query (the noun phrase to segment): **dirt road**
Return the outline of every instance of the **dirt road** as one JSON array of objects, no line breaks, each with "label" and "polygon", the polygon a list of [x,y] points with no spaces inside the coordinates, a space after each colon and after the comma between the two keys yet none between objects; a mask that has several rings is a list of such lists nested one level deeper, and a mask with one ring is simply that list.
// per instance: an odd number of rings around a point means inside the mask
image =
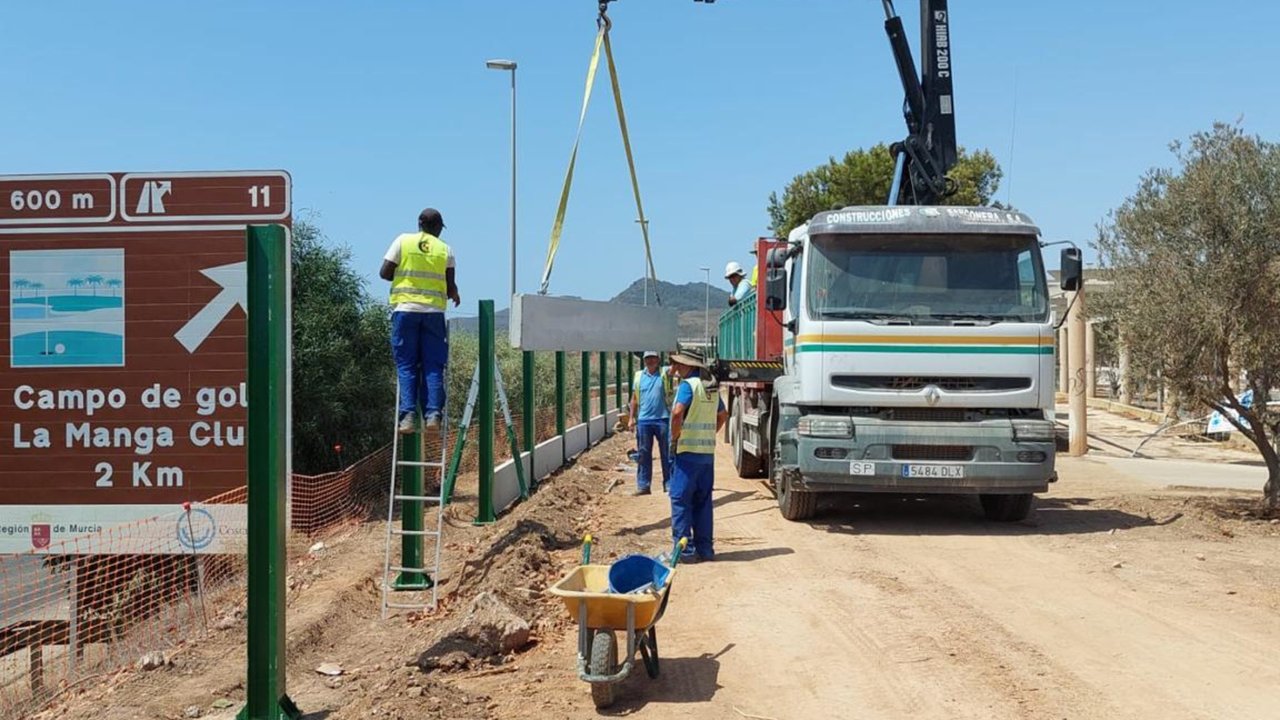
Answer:
[{"label": "dirt road", "polygon": [[[576,635],[561,607],[542,591],[577,562],[582,532],[597,536],[596,562],[632,552],[655,552],[669,545],[669,511],[666,496],[629,497],[630,473],[619,465],[630,442],[618,436],[593,451],[490,527],[472,527],[465,503],[451,508],[444,578],[445,612],[429,617],[378,619],[382,526],[375,522],[330,536],[319,555],[305,552],[312,540],[302,538],[289,572],[289,691],[313,720],[441,718],[547,719],[622,715],[657,719],[1004,718],[1229,718],[1235,720],[1280,718],[1280,572],[1280,520],[1257,517],[1257,492],[1153,487],[1151,477],[1116,468],[1105,458],[1060,460],[1061,479],[1027,523],[987,524],[973,499],[844,498],[807,524],[783,521],[769,492],[758,481],[738,479],[723,448],[717,461],[716,561],[679,569],[666,616],[658,626],[663,675],[652,682],[639,669],[622,685],[617,705],[599,713],[575,673]],[[176,651],[174,666],[154,673],[122,672],[101,686],[78,689],[40,717],[63,720],[144,720],[193,716],[230,720],[243,698],[245,625],[235,622]],[[417,666],[482,589],[503,597],[534,625],[532,648],[425,674]],[[345,675],[327,678],[314,672],[320,663],[338,663]],[[1221,466],[1203,462],[1194,476],[1213,479]]]},{"label": "dirt road", "polygon": [[[638,673],[625,684],[616,712],[646,718],[1274,718],[1280,715],[1280,578],[1274,570],[1280,527],[1260,520],[1232,530],[1188,494],[1158,496],[1093,461],[1065,460],[1059,482],[1031,522],[999,527],[982,521],[975,502],[965,499],[914,501],[887,498],[837,503],[811,524],[787,523],[759,482],[738,479],[724,451],[718,458],[716,505],[717,561],[681,569],[667,615],[659,627],[664,674],[655,682]],[[608,498],[599,522],[617,521],[616,537],[638,534],[657,547],[667,536],[665,495],[637,498]],[[583,683],[539,681],[522,687],[533,717],[596,717]],[[548,675],[568,676],[576,646],[571,635],[554,645]]]}]

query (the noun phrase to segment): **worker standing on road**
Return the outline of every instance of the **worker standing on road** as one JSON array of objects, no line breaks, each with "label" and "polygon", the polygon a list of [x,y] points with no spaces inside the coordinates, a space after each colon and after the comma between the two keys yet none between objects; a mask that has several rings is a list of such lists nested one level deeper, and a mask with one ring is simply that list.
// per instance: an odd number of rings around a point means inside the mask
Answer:
[{"label": "worker standing on road", "polygon": [[449,298],[456,306],[461,302],[455,278],[455,261],[450,247],[439,238],[445,226],[440,211],[428,207],[420,213],[418,222],[419,232],[402,234],[394,240],[384,257],[379,274],[382,279],[391,281],[390,302],[392,306],[391,342],[399,380],[398,432],[411,435],[416,429],[416,414],[422,411],[427,428],[440,425],[445,401],[445,370],[448,358],[448,342],[445,312]]},{"label": "worker standing on road", "polygon": [[712,492],[714,484],[714,456],[717,432],[725,423],[728,413],[718,395],[708,391],[701,376],[704,365],[702,358],[691,352],[671,355],[672,369],[681,379],[675,395],[671,416],[671,442],[675,449],[674,472],[669,491],[672,511],[672,530],[675,543],[682,537],[690,539],[690,544],[681,558],[682,562],[710,560],[714,557]]},{"label": "worker standing on road", "polygon": [[643,369],[637,372],[633,378],[630,405],[631,417],[636,418],[637,485],[633,495],[647,495],[651,493],[652,468],[652,445],[656,440],[659,450],[664,493],[668,488],[671,470],[669,425],[670,421],[670,406],[674,393],[672,378],[668,368],[661,367],[658,352],[650,350],[643,354]]},{"label": "worker standing on road", "polygon": [[750,292],[751,287],[750,283],[746,282],[746,274],[742,267],[735,261],[730,261],[726,266],[725,273],[725,277],[730,283],[732,290],[730,298],[728,300],[728,304],[732,306],[745,297]]}]

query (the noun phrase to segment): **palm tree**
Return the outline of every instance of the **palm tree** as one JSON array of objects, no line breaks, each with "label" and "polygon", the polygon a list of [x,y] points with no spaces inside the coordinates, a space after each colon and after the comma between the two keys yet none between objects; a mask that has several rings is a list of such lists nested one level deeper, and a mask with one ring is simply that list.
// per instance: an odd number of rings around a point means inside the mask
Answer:
[{"label": "palm tree", "polygon": [[34,295],[38,298],[40,294],[39,291],[45,288],[43,283],[38,281],[34,281],[29,283],[29,287],[34,291]]},{"label": "palm tree", "polygon": [[67,286],[73,289],[73,295],[78,295],[78,288],[85,285],[85,280],[77,278],[72,278],[67,281]]},{"label": "palm tree", "polygon": [[104,279],[102,275],[89,275],[85,280],[93,289],[93,295],[96,296],[96,288],[102,284]]},{"label": "palm tree", "polygon": [[117,290],[123,286],[122,280],[116,278],[112,278],[105,281],[105,285],[113,290],[113,296],[117,296],[118,294]]},{"label": "palm tree", "polygon": [[31,286],[31,281],[22,278],[18,278],[13,280],[12,286],[19,290],[19,297],[22,297],[22,290]]}]

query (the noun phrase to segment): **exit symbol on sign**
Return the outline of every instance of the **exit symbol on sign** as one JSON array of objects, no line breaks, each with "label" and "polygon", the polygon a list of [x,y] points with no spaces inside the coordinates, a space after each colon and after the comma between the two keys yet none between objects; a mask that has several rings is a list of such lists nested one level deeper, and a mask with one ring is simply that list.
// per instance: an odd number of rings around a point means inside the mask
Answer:
[{"label": "exit symbol on sign", "polygon": [[172,192],[172,181],[168,180],[146,181],[145,183],[136,208],[135,214],[162,214],[166,212],[163,200],[165,196]]}]

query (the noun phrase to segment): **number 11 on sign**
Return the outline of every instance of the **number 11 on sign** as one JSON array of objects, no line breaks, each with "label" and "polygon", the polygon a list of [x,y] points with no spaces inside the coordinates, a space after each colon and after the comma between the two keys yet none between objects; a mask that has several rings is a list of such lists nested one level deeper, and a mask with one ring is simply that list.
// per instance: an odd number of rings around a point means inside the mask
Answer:
[{"label": "number 11 on sign", "polygon": [[262,207],[270,207],[271,202],[270,197],[270,186],[265,185],[259,186],[251,186],[248,191],[251,198],[251,206],[255,208]]}]

